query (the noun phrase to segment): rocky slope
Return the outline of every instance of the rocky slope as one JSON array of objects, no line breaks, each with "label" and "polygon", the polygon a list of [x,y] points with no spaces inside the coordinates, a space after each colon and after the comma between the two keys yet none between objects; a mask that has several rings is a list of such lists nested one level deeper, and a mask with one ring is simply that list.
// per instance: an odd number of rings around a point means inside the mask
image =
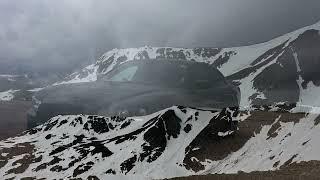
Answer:
[{"label": "rocky slope", "polygon": [[[320,160],[320,156],[317,153],[320,149],[317,139],[319,136],[319,124],[320,116],[316,113],[293,113],[294,109],[290,109],[293,107],[286,107],[287,110],[262,109],[248,111],[247,116],[245,115],[242,122],[239,122],[239,132],[235,136],[230,143],[235,143],[236,145],[225,147],[232,147],[230,153],[226,156],[216,156],[219,158],[206,162],[211,165],[205,167],[204,173],[227,173],[225,174],[236,173],[242,171],[246,172],[276,170],[294,162],[298,163],[303,161]],[[229,141],[225,141],[221,143],[226,143]]]},{"label": "rocky slope", "polygon": [[[278,107],[270,106],[257,107],[245,112],[241,112],[241,120],[238,125],[239,129],[233,136],[226,137],[219,141],[214,140],[214,138],[208,138],[207,142],[204,147],[200,145],[198,152],[193,152],[188,156],[196,158],[196,162],[201,162],[201,166],[194,166],[198,171],[196,176],[176,178],[174,179],[224,179],[228,180],[249,179],[259,179],[263,180],[272,179],[320,179],[320,174],[319,170],[320,164],[320,157],[318,153],[320,149],[318,141],[320,126],[320,114],[313,112],[309,113],[297,112],[298,108],[293,105],[278,105]],[[197,140],[191,143],[191,147],[199,144],[199,137]]]},{"label": "rocky slope", "polygon": [[191,142],[195,140],[197,135],[203,131],[208,132],[217,137],[223,137],[231,135],[237,130],[236,125],[237,117],[238,113],[237,108],[228,108],[219,112],[215,111],[204,111],[181,107],[173,107],[148,116],[127,118],[80,115],[68,116],[60,116],[53,118],[45,124],[30,130],[19,136],[2,141],[0,141],[0,177],[11,179],[30,178],[38,179],[54,177],[58,179],[74,178],[91,179],[97,178],[104,179],[109,176],[116,177],[136,178],[141,179],[160,178],[180,176],[188,174],[195,174],[192,170],[186,168],[187,164],[184,162],[189,151],[194,151],[189,146]]},{"label": "rocky slope", "polygon": [[109,51],[102,55],[96,63],[88,66],[80,71],[74,73],[67,77],[61,82],[55,83],[55,85],[62,84],[95,81],[121,63],[132,60],[147,59],[158,59],[160,58],[171,59],[175,58],[208,63],[216,67],[230,80],[238,84],[241,89],[242,97],[241,107],[246,107],[255,104],[271,104],[275,102],[298,102],[304,105],[319,106],[320,102],[318,96],[312,96],[320,92],[320,71],[318,67],[320,67],[320,32],[320,22],[287,34],[267,42],[251,46],[227,48],[196,48],[192,49],[184,48],[156,47],[146,47],[123,49],[116,49]]},{"label": "rocky slope", "polygon": [[[37,179],[44,178],[49,179],[53,177],[60,179],[103,179],[107,178],[132,179],[157,179],[206,174],[235,174],[239,172],[244,172],[241,177],[249,177],[253,174],[260,175],[267,170],[281,173],[288,172],[294,167],[308,168],[302,165],[312,161],[314,165],[320,164],[318,137],[320,130],[320,115],[313,112],[299,112],[295,104],[279,104],[275,106],[256,106],[245,111],[238,112],[237,108],[228,108],[221,111],[206,111],[182,107],[173,107],[147,116],[126,118],[83,115],[57,116],[44,124],[28,131],[16,137],[0,141],[0,176],[10,179],[30,178]],[[320,178],[320,174],[314,173],[309,173],[310,177]]]}]

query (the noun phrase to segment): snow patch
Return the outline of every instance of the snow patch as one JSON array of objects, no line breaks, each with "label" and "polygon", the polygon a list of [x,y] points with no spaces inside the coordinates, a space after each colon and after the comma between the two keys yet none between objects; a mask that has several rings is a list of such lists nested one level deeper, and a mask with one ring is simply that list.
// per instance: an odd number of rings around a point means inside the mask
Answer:
[{"label": "snow patch", "polygon": [[0,101],[10,101],[15,97],[14,94],[16,92],[21,91],[19,90],[14,90],[10,89],[10,90],[2,92],[0,92]]},{"label": "snow patch", "polygon": [[230,135],[234,133],[234,131],[227,131],[225,132],[218,132],[218,136],[223,137]]},{"label": "snow patch", "polygon": [[5,157],[10,153],[1,153],[1,156]]},{"label": "snow patch", "polygon": [[43,90],[45,88],[35,88],[33,89],[28,90],[26,91],[33,92],[37,92]]},{"label": "snow patch", "polygon": [[320,106],[320,95],[319,97],[320,91],[320,87],[314,85],[313,82],[309,82],[307,85],[306,89],[301,89],[300,94],[300,98],[298,104],[299,105],[306,106],[312,106],[314,108],[319,108]]},{"label": "snow patch", "polygon": [[0,78],[15,78],[20,76],[18,75],[14,75],[4,74],[0,74]]}]

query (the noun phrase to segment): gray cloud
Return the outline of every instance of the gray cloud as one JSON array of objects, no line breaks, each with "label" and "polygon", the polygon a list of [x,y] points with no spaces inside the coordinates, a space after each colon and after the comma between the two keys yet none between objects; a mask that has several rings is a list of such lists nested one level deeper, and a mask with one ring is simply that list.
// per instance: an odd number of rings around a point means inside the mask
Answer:
[{"label": "gray cloud", "polygon": [[86,63],[100,55],[104,52],[113,48],[135,47],[144,45],[159,46],[202,47],[206,46],[213,47],[222,47],[246,45],[265,41],[287,32],[313,23],[320,20],[320,1],[316,0],[303,1],[299,0],[243,0],[239,1],[225,0],[203,0],[199,1],[183,0],[137,0],[133,1],[125,0],[98,0],[94,1],[78,0],[30,0],[26,1],[12,0],[0,0],[0,62],[13,63],[25,63],[35,68],[47,69],[72,68],[79,64]]}]

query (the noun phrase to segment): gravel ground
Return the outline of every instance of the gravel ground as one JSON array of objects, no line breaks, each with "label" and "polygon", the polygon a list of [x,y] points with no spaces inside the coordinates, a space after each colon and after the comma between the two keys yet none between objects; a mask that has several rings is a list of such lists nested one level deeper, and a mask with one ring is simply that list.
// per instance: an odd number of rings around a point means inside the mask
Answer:
[{"label": "gravel ground", "polygon": [[320,161],[308,161],[310,162],[293,163],[287,166],[283,167],[276,171],[255,172],[247,173],[240,172],[237,174],[219,174],[204,175],[185,177],[174,178],[170,180],[227,180],[319,180],[320,178]]}]

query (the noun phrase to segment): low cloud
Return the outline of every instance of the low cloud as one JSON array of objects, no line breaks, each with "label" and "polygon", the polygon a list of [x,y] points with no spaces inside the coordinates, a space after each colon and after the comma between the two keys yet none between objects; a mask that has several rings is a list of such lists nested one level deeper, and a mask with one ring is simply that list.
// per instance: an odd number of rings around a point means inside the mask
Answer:
[{"label": "low cloud", "polygon": [[281,34],[312,23],[320,19],[320,2],[316,0],[305,2],[298,0],[286,0],[259,1],[253,0],[231,1],[209,0],[197,1],[185,0],[181,1],[175,0],[137,0],[133,1],[117,0],[92,1],[78,0],[30,0],[26,1],[14,0],[0,0],[0,62],[25,63],[37,69],[64,68],[71,68],[92,61],[104,52],[113,48],[119,48],[134,47],[146,45],[157,46],[201,47],[206,46],[215,47],[236,46],[250,44],[264,41]]}]

